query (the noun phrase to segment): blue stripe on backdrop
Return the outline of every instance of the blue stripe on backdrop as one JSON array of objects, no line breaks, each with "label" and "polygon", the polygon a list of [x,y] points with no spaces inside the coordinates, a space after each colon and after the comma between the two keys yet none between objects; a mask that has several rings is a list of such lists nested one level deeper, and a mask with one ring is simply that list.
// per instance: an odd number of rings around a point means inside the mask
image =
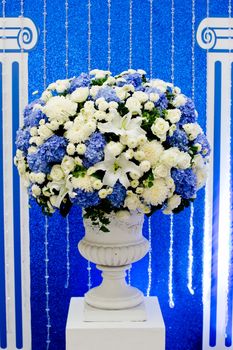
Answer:
[{"label": "blue stripe on backdrop", "polygon": [[7,347],[6,326],[6,309],[5,296],[6,298],[5,291],[5,268],[4,245],[4,202],[3,167],[3,119],[2,104],[3,100],[2,93],[3,93],[2,86],[2,63],[0,63],[0,121],[0,280],[0,337],[0,347],[4,349]]},{"label": "blue stripe on backdrop", "polygon": [[[231,212],[231,230],[230,241],[231,239],[230,246],[230,254],[229,275],[229,281],[228,302],[228,320],[226,330],[226,336],[225,345],[229,348],[232,344],[232,325],[233,319],[232,321],[233,307],[233,177],[232,173],[233,169],[233,123],[232,125],[233,119],[233,83],[231,86],[231,146],[230,144],[231,150],[231,180],[230,184],[231,194],[230,199],[231,197],[231,208],[230,206]],[[233,82],[233,62],[231,65],[231,82]]]},{"label": "blue stripe on backdrop", "polygon": [[[15,280],[15,312],[16,316],[15,320],[16,332],[16,346],[19,350],[23,347],[22,330],[22,301],[21,278],[21,252],[20,229],[20,187],[19,178],[17,170],[13,163],[13,203],[14,225],[13,224],[14,232],[14,258]],[[19,127],[19,62],[13,62],[12,65],[12,122],[13,126],[12,131],[12,137],[15,141],[16,133]],[[16,152],[16,146],[14,141],[13,144],[13,149],[12,159]]]},{"label": "blue stripe on backdrop", "polygon": [[213,201],[212,224],[212,250],[211,273],[211,289],[210,312],[210,336],[209,340],[210,346],[216,346],[216,329],[217,307],[217,286],[218,282],[217,278],[218,268],[218,244],[219,222],[219,206],[220,184],[220,155],[221,133],[221,101],[222,63],[218,60],[215,64],[215,75],[214,98],[215,103],[214,108],[214,145],[213,154],[214,158],[213,169]]}]

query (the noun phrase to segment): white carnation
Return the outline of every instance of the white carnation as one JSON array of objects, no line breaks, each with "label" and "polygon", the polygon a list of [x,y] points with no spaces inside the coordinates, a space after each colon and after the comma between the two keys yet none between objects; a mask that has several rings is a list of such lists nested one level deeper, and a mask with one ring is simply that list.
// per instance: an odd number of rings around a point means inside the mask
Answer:
[{"label": "white carnation", "polygon": [[167,198],[169,194],[170,189],[167,185],[166,181],[164,179],[160,178],[159,179],[155,179],[153,183],[153,186],[149,188],[149,187],[144,189],[144,191],[142,195],[144,199],[147,204],[155,206],[163,204],[163,203]]},{"label": "white carnation", "polygon": [[81,88],[77,88],[74,92],[73,91],[70,97],[72,101],[79,103],[86,101],[86,100],[89,95],[89,88],[87,87],[79,87]]},{"label": "white carnation", "polygon": [[128,209],[133,211],[140,208],[141,206],[141,202],[138,196],[138,195],[131,193],[133,194],[127,194],[126,199],[125,197],[124,207],[127,207]]},{"label": "white carnation", "polygon": [[168,109],[165,118],[170,121],[170,122],[175,124],[176,123],[180,120],[181,115],[181,111],[178,109]]},{"label": "white carnation", "polygon": [[140,147],[139,149],[144,152],[145,156],[145,160],[148,160],[152,166],[153,168],[159,160],[160,157],[163,152],[164,149],[160,142],[153,140],[155,141],[147,142]]},{"label": "white carnation", "polygon": [[43,111],[47,116],[50,120],[62,120],[62,122],[64,122],[68,120],[69,116],[74,116],[76,113],[77,108],[77,104],[69,99],[64,97],[65,96],[55,96],[51,98],[50,98],[46,105],[43,107]]}]

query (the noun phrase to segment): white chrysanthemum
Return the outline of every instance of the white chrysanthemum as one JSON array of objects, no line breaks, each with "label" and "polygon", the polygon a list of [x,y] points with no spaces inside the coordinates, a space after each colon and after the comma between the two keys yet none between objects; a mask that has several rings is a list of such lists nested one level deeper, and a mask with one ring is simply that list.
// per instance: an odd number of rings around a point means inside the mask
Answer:
[{"label": "white chrysanthemum", "polygon": [[175,106],[177,108],[181,107],[181,106],[185,105],[185,104],[187,100],[188,99],[184,96],[186,95],[180,94],[178,94],[174,99],[172,103],[174,107]]},{"label": "white chrysanthemum", "polygon": [[69,156],[70,155],[74,155],[74,154],[76,150],[75,145],[73,143],[69,143],[66,148],[66,150]]},{"label": "white chrysanthemum", "polygon": [[149,171],[151,167],[151,163],[147,160],[143,160],[139,165],[141,172],[145,173],[145,172]]},{"label": "white chrysanthemum", "polygon": [[154,140],[155,141],[147,142],[141,146],[140,147],[139,149],[144,152],[145,156],[145,160],[148,160],[152,166],[153,168],[159,160],[160,157],[164,149],[162,145],[158,141]]},{"label": "white chrysanthemum", "polygon": [[44,107],[41,107],[42,111],[46,114],[50,121],[51,120],[55,119],[56,120],[61,120],[64,122],[68,120],[69,116],[74,116],[76,113],[77,107],[77,103],[74,102],[69,99],[64,97],[65,96],[55,96],[49,99],[49,100]]},{"label": "white chrysanthemum", "polygon": [[76,189],[78,188],[87,192],[92,192],[93,190],[93,179],[90,175],[89,177],[87,174],[85,176],[73,177],[71,178],[71,182],[75,190]]},{"label": "white chrysanthemum", "polygon": [[161,179],[155,179],[153,183],[153,186],[149,188],[149,187],[144,189],[144,191],[142,195],[144,199],[147,204],[155,206],[163,204],[163,203],[168,197],[170,190],[170,189],[165,180],[160,178]]},{"label": "white chrysanthemum", "polygon": [[86,141],[91,134],[96,130],[96,122],[94,119],[90,119],[85,116],[86,115],[80,114],[75,118],[75,119],[72,126],[67,131],[64,136],[71,142],[74,143],[80,143]]},{"label": "white chrysanthemum", "polygon": [[45,180],[46,174],[41,172],[37,173],[35,173],[35,182],[39,184],[42,184]]},{"label": "white chrysanthemum", "polygon": [[70,97],[72,101],[79,103],[86,101],[88,96],[89,96],[89,88],[87,87],[79,87],[81,88],[77,88],[74,92],[73,91]]},{"label": "white chrysanthemum", "polygon": [[169,120],[172,123],[177,123],[180,119],[181,115],[181,111],[180,110],[175,108],[176,109],[168,109],[166,115],[165,114],[165,119]]},{"label": "white chrysanthemum", "polygon": [[79,155],[83,155],[85,153],[86,149],[86,145],[82,143],[81,143],[76,146],[76,150]]},{"label": "white chrysanthemum", "polygon": [[128,193],[125,199],[124,206],[125,207],[126,207],[130,210],[134,211],[140,208],[142,204],[138,196],[139,195],[137,195],[133,193],[129,194]]},{"label": "white chrysanthemum", "polygon": [[189,140],[193,141],[199,134],[203,132],[201,127],[196,123],[188,123],[183,125],[183,128],[188,136]]}]

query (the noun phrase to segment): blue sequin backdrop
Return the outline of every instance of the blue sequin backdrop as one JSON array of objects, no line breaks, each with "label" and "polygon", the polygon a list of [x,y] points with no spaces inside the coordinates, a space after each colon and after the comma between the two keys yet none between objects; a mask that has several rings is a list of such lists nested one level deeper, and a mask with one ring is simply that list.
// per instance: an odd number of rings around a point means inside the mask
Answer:
[{"label": "blue sequin backdrop", "polygon": [[[151,295],[158,295],[166,326],[166,350],[201,350],[202,338],[202,272],[204,201],[204,190],[201,190],[195,203],[194,226],[194,251],[193,284],[195,293],[192,297],[187,288],[188,241],[190,209],[186,210],[178,216],[174,216],[174,294],[175,308],[170,309],[168,301],[169,218],[157,212],[152,219],[152,286]],[[66,275],[66,220],[57,213],[49,219],[48,237],[50,306],[51,326],[51,339],[50,350],[65,350],[65,328],[70,296],[83,296],[87,289],[87,263],[80,255],[77,249],[77,244],[84,232],[79,208],[72,208],[70,216],[70,287],[65,289]],[[33,350],[46,349],[46,329],[45,296],[44,227],[45,221],[40,209],[35,203],[31,203],[30,216],[31,282],[32,336]],[[185,94],[191,95],[191,84],[192,0],[175,0],[175,84],[179,86]],[[65,77],[65,2],[61,0],[47,1],[47,83]],[[171,76],[171,0],[153,1],[153,68],[154,76],[169,81]],[[69,77],[88,70],[88,14],[87,1],[69,0]],[[111,0],[111,72],[117,73],[128,68],[129,60],[129,0]],[[132,17],[132,67],[149,70],[150,65],[149,56],[150,0],[133,0]],[[107,0],[91,0],[91,68],[107,69],[108,43],[108,13]],[[25,16],[31,18],[38,27],[40,35],[38,45],[29,55],[29,100],[33,99],[32,92],[36,90],[43,91],[43,0],[24,1]],[[195,45],[195,100],[201,126],[205,129],[206,97],[206,53]],[[148,256],[140,262],[135,264],[131,273],[132,283],[146,293],[148,281]],[[228,17],[228,0],[211,0],[210,5],[210,16]],[[12,0],[6,2],[6,14],[9,18],[20,14],[20,0]],[[202,19],[206,17],[206,1],[196,0],[196,28]],[[100,275],[92,265],[92,285],[99,283]],[[143,233],[148,237],[148,224],[146,220]]]}]

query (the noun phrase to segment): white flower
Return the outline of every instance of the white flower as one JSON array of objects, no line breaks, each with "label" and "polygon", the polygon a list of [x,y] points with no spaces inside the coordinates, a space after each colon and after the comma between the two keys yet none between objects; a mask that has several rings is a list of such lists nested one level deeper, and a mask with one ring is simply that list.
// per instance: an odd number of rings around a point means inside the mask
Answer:
[{"label": "white flower", "polygon": [[49,128],[50,129],[54,131],[58,129],[60,124],[57,120],[52,120],[51,122],[46,124]]},{"label": "white flower", "polygon": [[135,188],[139,185],[139,181],[135,179],[136,180],[132,180],[130,183],[130,186],[134,188]]},{"label": "white flower", "polygon": [[155,206],[163,204],[163,203],[167,198],[169,194],[170,188],[168,187],[166,182],[165,179],[160,178],[154,180],[153,185],[152,187],[145,188],[142,195],[144,199],[147,204]]},{"label": "white flower", "polygon": [[135,210],[140,208],[141,206],[141,202],[137,194],[131,193],[133,194],[127,194],[126,199],[125,197],[124,207],[126,207],[130,210],[135,211]]},{"label": "white flower", "polygon": [[38,135],[38,131],[37,127],[32,127],[30,130],[30,135],[33,136],[37,136]]},{"label": "white flower", "polygon": [[28,148],[28,154],[31,154],[36,152],[37,150],[37,148],[33,146],[32,146]]},{"label": "white flower", "polygon": [[115,157],[117,156],[123,151],[124,147],[120,142],[116,142],[110,141],[106,146],[106,148],[110,154],[111,154]]},{"label": "white flower", "polygon": [[108,103],[109,107],[109,108],[116,109],[118,108],[118,103],[114,101],[111,101]]},{"label": "white flower", "polygon": [[42,93],[42,94],[40,99],[44,101],[45,102],[46,102],[53,96],[51,92],[52,91],[46,90]]},{"label": "white flower", "polygon": [[101,111],[106,111],[109,107],[109,106],[108,102],[104,101],[101,101],[98,105],[98,109]]},{"label": "white flower", "polygon": [[169,169],[166,165],[162,164],[158,164],[152,171],[155,178],[161,178],[159,177],[165,178],[169,176],[170,172],[170,167]]},{"label": "white flower", "polygon": [[144,92],[141,91],[137,91],[133,93],[132,97],[137,99],[140,103],[145,103],[148,99],[148,95]]},{"label": "white flower", "polygon": [[181,196],[180,196],[176,194],[173,195],[173,196],[168,199],[167,203],[167,207],[163,211],[164,214],[171,214],[173,210],[177,208],[180,205],[181,201]]},{"label": "white flower", "polygon": [[74,92],[73,91],[70,97],[72,101],[79,103],[86,101],[86,100],[89,95],[89,88],[87,87],[81,87],[77,88]]},{"label": "white flower", "polygon": [[54,195],[52,195],[49,199],[52,206],[55,207],[59,208],[58,203],[58,196]]},{"label": "white flower", "polygon": [[91,111],[91,112],[95,111],[94,102],[95,101],[86,101],[84,104],[84,109],[87,111]]},{"label": "white flower", "polygon": [[174,98],[173,102],[172,102],[175,107],[177,107],[177,108],[182,106],[186,104],[187,98],[186,99],[185,95],[181,94],[179,94]]},{"label": "white flower", "polygon": [[64,177],[64,173],[60,165],[56,164],[57,165],[53,165],[53,166],[50,173],[50,177],[51,177],[53,181],[59,181],[63,179]]},{"label": "white flower", "polygon": [[139,136],[144,135],[147,133],[141,128],[142,118],[140,117],[132,118],[132,117],[131,113],[129,113],[123,117],[122,117],[117,113],[113,118],[112,120],[106,123],[98,123],[98,127],[101,132],[104,133],[113,133],[117,135],[126,136],[131,139],[136,140]]},{"label": "white flower", "polygon": [[75,166],[75,162],[73,158],[69,156],[65,155],[62,160],[61,165],[61,167],[65,174],[67,174],[74,170]]},{"label": "white flower", "polygon": [[95,85],[91,87],[90,91],[90,95],[93,97],[95,97],[100,89],[102,87],[100,86]]},{"label": "white flower", "polygon": [[93,178],[90,176],[86,174],[84,175],[86,176],[73,177],[71,178],[71,182],[74,188],[76,189],[78,188],[83,190],[87,192],[92,192],[93,190]]},{"label": "white flower", "polygon": [[96,190],[100,190],[103,186],[103,184],[101,180],[97,179],[93,182],[93,189]]},{"label": "white flower", "polygon": [[203,132],[201,127],[196,123],[188,123],[183,125],[183,128],[188,136],[189,140],[193,141],[199,134]]},{"label": "white flower", "polygon": [[78,143],[86,141],[89,137],[96,129],[96,122],[92,119],[88,118],[84,115],[80,113],[74,120],[72,127],[70,127],[64,135],[70,142],[74,143]]},{"label": "white flower", "polygon": [[41,190],[39,186],[34,184],[34,186],[33,184],[31,188],[33,196],[36,197],[40,195],[41,194]]},{"label": "white flower", "polygon": [[204,168],[197,168],[195,171],[195,173],[197,177],[197,190],[201,189],[201,188],[206,185],[205,184],[207,179],[207,167],[202,167]]},{"label": "white flower", "polygon": [[151,128],[153,134],[160,138],[160,139],[164,137],[166,133],[169,129],[169,123],[162,118],[161,119],[160,117],[156,119]]},{"label": "white flower", "polygon": [[140,150],[144,152],[145,156],[145,160],[148,160],[152,166],[153,167],[156,165],[159,160],[160,157],[163,152],[164,149],[160,142],[153,140],[155,141],[147,142],[139,148]]},{"label": "white flower", "polygon": [[181,111],[178,109],[168,109],[165,118],[170,121],[170,122],[175,124],[176,123],[180,120],[181,115]]},{"label": "white flower", "polygon": [[95,119],[100,121],[103,120],[103,121],[107,120],[108,116],[106,112],[104,111],[96,110],[98,111],[95,111],[93,115]]},{"label": "white flower", "polygon": [[167,89],[168,83],[162,80],[158,79],[153,79],[149,81],[151,82],[150,83],[152,87],[155,87],[162,92],[165,92]]},{"label": "white flower", "polygon": [[204,160],[203,157],[199,154],[198,154],[194,156],[192,162],[192,167],[195,168],[201,168],[199,169],[203,168],[205,163],[204,164]]},{"label": "white flower", "polygon": [[140,150],[135,152],[134,153],[134,157],[137,161],[141,161],[145,159],[145,155],[144,151]]},{"label": "white flower", "polygon": [[134,97],[129,97],[127,100],[125,105],[132,114],[139,114],[140,116],[141,112],[141,107],[142,109],[140,101]]},{"label": "white flower", "polygon": [[68,79],[63,79],[65,80],[57,80],[56,83],[56,90],[58,93],[62,93],[66,91],[70,87],[70,83]]},{"label": "white flower", "polygon": [[186,152],[180,151],[178,158],[177,167],[181,169],[186,169],[190,167],[191,163],[191,156]]},{"label": "white flower", "polygon": [[140,169],[143,173],[149,171],[151,167],[151,163],[147,160],[142,161],[139,165]]},{"label": "white flower", "polygon": [[106,198],[108,195],[108,191],[105,189],[101,189],[98,193],[99,197],[102,199]]},{"label": "white flower", "polygon": [[46,175],[44,173],[40,172],[39,173],[35,173],[35,182],[39,183],[37,184],[42,184],[45,180]]},{"label": "white flower", "polygon": [[39,126],[38,131],[38,133],[43,140],[44,138],[44,140],[48,138],[52,135],[53,135],[53,131],[48,128],[47,124]]},{"label": "white flower", "polygon": [[116,217],[121,221],[127,221],[125,220],[129,219],[130,215],[130,212],[127,210],[120,210],[116,212]]},{"label": "white flower", "polygon": [[64,97],[65,96],[55,96],[51,98],[50,98],[48,102],[46,104],[42,109],[43,113],[45,113],[50,120],[50,121],[54,119],[57,120],[62,120],[62,122],[64,122],[68,120],[69,116],[74,116],[76,113],[77,108],[77,104],[69,99]]},{"label": "white flower", "polygon": [[118,180],[125,188],[128,188],[130,184],[127,174],[127,173],[132,172],[138,173],[140,176],[140,171],[138,166],[135,163],[128,161],[123,153],[118,157],[117,158],[112,155],[108,150],[109,149],[105,148],[105,160],[94,165],[95,171],[100,170],[105,171],[105,174],[103,180],[102,179],[103,184],[108,186],[113,187]]},{"label": "white flower", "polygon": [[175,167],[177,165],[178,159],[180,153],[179,149],[175,147],[171,147],[170,149],[164,150],[160,158],[160,162],[170,168],[173,167]]},{"label": "white flower", "polygon": [[76,150],[75,145],[73,143],[69,143],[67,146],[66,150],[69,156],[70,155],[74,155],[74,154]]},{"label": "white flower", "polygon": [[175,124],[172,124],[169,129],[169,136],[172,136],[174,132],[177,128]]},{"label": "white flower", "polygon": [[95,69],[90,71],[90,75],[94,75],[95,77],[95,79],[103,79],[107,76],[111,74],[111,72],[109,71]]},{"label": "white flower", "polygon": [[174,87],[172,91],[175,95],[176,93],[176,95],[181,93],[181,89],[178,87]]},{"label": "white flower", "polygon": [[81,143],[76,146],[76,150],[79,155],[83,155],[85,153],[86,149],[86,145]]},{"label": "white flower", "polygon": [[126,160],[127,159],[129,160],[132,159],[134,155],[134,151],[132,149],[128,149],[125,153]]},{"label": "white flower", "polygon": [[150,93],[149,96],[150,101],[155,102],[157,102],[158,101],[160,97],[158,93]]},{"label": "white flower", "polygon": [[137,180],[141,177],[140,176],[138,173],[130,172],[130,176],[133,180]]},{"label": "white flower", "polygon": [[149,101],[145,103],[144,108],[144,109],[149,111],[153,110],[153,109],[155,106],[153,102]]}]

